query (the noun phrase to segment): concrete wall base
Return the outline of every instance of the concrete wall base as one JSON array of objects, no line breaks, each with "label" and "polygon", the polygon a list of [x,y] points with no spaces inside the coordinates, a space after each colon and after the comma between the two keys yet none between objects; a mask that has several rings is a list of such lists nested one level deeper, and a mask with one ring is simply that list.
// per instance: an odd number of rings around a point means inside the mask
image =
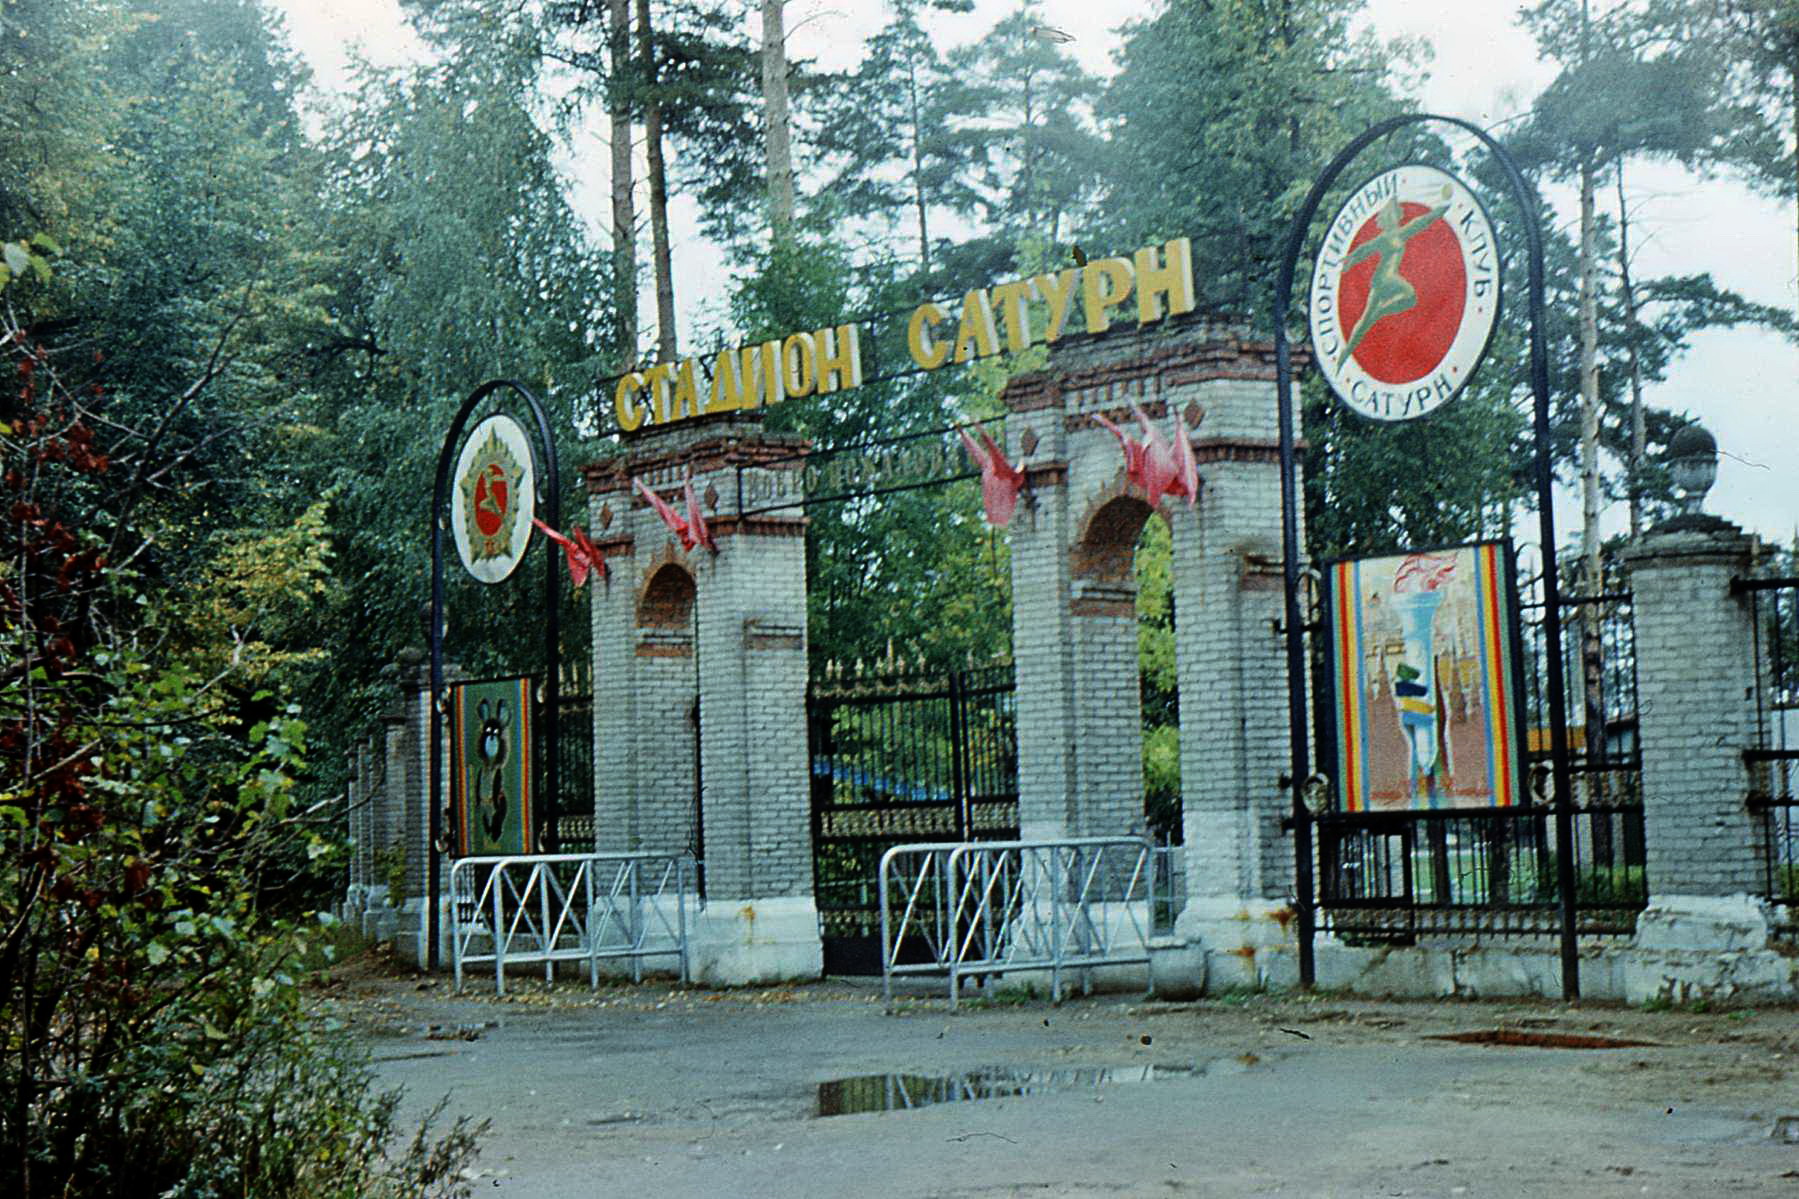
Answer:
[{"label": "concrete wall base", "polygon": [[[384,939],[392,939],[396,960],[411,963],[421,970],[428,969],[429,954],[428,923],[429,904],[424,897],[410,897],[397,909],[388,909],[388,915],[377,918],[380,926],[391,930]],[[451,967],[453,914],[451,899],[446,895],[440,900],[439,959],[441,968],[447,972]]]},{"label": "concrete wall base", "polygon": [[823,975],[822,949],[816,905],[811,897],[789,897],[734,901],[709,896],[705,910],[697,915],[689,935],[691,972],[695,983],[712,986],[735,986],[818,979]]},{"label": "concrete wall base", "polygon": [[[1403,946],[1355,946],[1321,935],[1313,945],[1317,987],[1323,990],[1378,997],[1435,998],[1561,997],[1560,949],[1551,938],[1497,942],[1445,941]],[[1160,998],[1175,999],[1243,991],[1288,991],[1299,987],[1297,943],[1286,942],[1260,945],[1188,942],[1178,937],[1162,939],[1156,947],[1156,993]],[[1598,999],[1624,999],[1623,966],[1628,951],[1619,946],[1597,941],[1581,947],[1582,995]],[[1254,917],[1243,923],[1254,929]]]},{"label": "concrete wall base", "polygon": [[[1234,897],[1198,897],[1191,899],[1176,920],[1174,938],[1166,938],[1157,955],[1156,991],[1172,994],[1198,987],[1213,995],[1242,990],[1280,990],[1298,987],[1295,911],[1285,901]],[[1175,944],[1182,942],[1198,953],[1176,954]],[[1165,981],[1163,962],[1168,962]]]},{"label": "concrete wall base", "polygon": [[1730,896],[1659,896],[1640,916],[1632,949],[1624,961],[1624,997],[1632,1003],[1671,1003],[1799,1000],[1799,957],[1773,947],[1766,907],[1760,900],[1745,894]]},{"label": "concrete wall base", "polygon": [[[1636,1003],[1794,1002],[1799,999],[1799,953],[1771,942],[1765,907],[1745,894],[1728,898],[1664,896],[1641,915],[1634,939],[1588,939],[1579,946],[1582,998]],[[1350,945],[1322,935],[1314,945],[1317,987],[1359,995],[1413,998],[1559,998],[1562,993],[1560,946],[1554,937],[1432,940],[1413,945]],[[1290,990],[1298,986],[1297,945],[1284,935],[1290,914],[1267,901],[1195,901],[1179,918],[1175,937],[1160,938],[1154,945],[1156,994],[1174,1000],[1244,990]]]}]

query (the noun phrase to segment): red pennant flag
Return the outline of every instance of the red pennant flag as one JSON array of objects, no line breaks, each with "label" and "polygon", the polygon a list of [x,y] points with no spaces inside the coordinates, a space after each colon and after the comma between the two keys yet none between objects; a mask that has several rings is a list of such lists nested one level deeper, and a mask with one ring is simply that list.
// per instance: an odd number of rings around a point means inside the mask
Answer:
[{"label": "red pennant flag", "polygon": [[1147,490],[1147,478],[1145,474],[1145,447],[1137,442],[1118,426],[1102,414],[1095,413],[1093,419],[1112,432],[1119,442],[1125,458],[1125,472],[1128,480]]},{"label": "red pennant flag", "polygon": [[645,486],[639,479],[633,479],[633,488],[643,496],[665,524],[680,540],[684,549],[691,550],[695,543],[695,538],[687,523],[655,491]]},{"label": "red pennant flag", "polygon": [[1139,405],[1133,404],[1133,411],[1145,435],[1144,448],[1143,486],[1149,506],[1156,507],[1163,495],[1170,493],[1178,472],[1174,449],[1164,439]]},{"label": "red pennant flag", "polygon": [[984,511],[989,523],[997,527],[1007,527],[1015,510],[1017,500],[1024,483],[1025,474],[1007,460],[1002,449],[995,443],[983,426],[976,424],[980,437],[980,444],[975,443],[964,427],[957,430],[971,458],[981,470]]},{"label": "red pennant flag", "polygon": [[1174,479],[1168,490],[1169,494],[1185,498],[1190,509],[1196,505],[1200,488],[1196,460],[1188,432],[1177,415],[1173,423],[1173,440],[1174,460],[1176,471]]},{"label": "red pennant flag", "polygon": [[603,579],[607,573],[603,556],[596,546],[592,543],[583,527],[577,526],[572,530],[573,538],[563,535],[533,516],[532,522],[550,539],[563,547],[573,587],[578,589],[584,585],[591,570]]},{"label": "red pennant flag", "polygon": [[[715,554],[718,552],[698,503],[690,475],[685,482],[684,489],[687,512],[685,523],[692,537],[692,543],[701,546]],[[687,548],[693,548],[690,543]]]}]

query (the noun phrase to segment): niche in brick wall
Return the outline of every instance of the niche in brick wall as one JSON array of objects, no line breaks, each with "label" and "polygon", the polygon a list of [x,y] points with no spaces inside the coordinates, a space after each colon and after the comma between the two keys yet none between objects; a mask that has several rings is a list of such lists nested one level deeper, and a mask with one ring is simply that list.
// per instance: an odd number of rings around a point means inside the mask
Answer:
[{"label": "niche in brick wall", "polygon": [[697,588],[693,576],[681,565],[670,562],[654,568],[643,588],[637,607],[637,626],[642,629],[683,630],[690,628]]}]

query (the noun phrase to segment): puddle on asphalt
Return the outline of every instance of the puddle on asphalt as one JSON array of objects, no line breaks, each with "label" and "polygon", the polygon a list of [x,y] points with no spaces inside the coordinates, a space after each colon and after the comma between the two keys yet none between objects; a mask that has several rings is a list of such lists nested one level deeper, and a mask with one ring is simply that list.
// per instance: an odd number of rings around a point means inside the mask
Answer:
[{"label": "puddle on asphalt", "polygon": [[819,1083],[817,1091],[817,1117],[861,1113],[905,1110],[937,1104],[1091,1090],[1106,1086],[1193,1077],[1204,1073],[1204,1067],[1191,1064],[1146,1064],[1129,1066],[1032,1070],[1004,1068],[985,1068],[961,1074],[937,1076],[899,1073],[866,1075]]},{"label": "puddle on asphalt", "polygon": [[1655,1042],[1590,1035],[1527,1031],[1512,1029],[1493,1029],[1470,1032],[1434,1035],[1429,1038],[1471,1044],[1574,1049],[1605,1049],[1655,1047]]}]

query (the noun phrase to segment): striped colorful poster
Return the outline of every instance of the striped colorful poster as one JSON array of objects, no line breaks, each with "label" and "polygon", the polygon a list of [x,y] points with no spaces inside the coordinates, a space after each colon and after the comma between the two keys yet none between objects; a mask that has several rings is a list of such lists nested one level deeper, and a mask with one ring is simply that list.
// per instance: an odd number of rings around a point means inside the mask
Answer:
[{"label": "striped colorful poster", "polygon": [[454,685],[451,689],[451,749],[452,793],[460,856],[515,855],[533,853],[531,678],[522,677]]},{"label": "striped colorful poster", "polygon": [[1330,703],[1334,709],[1338,791],[1342,810],[1353,812],[1509,806],[1520,791],[1522,677],[1518,655],[1517,604],[1508,543],[1484,542],[1445,550],[1339,562],[1326,572]]}]

